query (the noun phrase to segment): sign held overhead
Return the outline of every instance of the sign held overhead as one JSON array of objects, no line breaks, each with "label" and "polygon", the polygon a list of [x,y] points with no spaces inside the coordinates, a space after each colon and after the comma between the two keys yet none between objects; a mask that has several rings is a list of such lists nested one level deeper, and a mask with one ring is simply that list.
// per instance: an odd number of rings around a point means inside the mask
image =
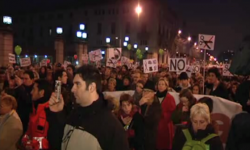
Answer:
[{"label": "sign held overhead", "polygon": [[186,70],[186,58],[170,58],[169,61],[169,71],[172,72],[185,72]]},{"label": "sign held overhead", "polygon": [[198,47],[201,49],[210,50],[214,50],[215,39],[215,35],[211,35],[199,34],[199,40]]}]

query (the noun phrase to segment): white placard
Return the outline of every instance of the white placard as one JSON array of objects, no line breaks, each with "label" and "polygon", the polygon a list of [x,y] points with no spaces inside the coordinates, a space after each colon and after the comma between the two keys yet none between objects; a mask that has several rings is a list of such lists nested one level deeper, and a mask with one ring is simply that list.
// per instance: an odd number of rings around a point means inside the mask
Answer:
[{"label": "white placard", "polygon": [[16,63],[15,54],[13,54],[9,53],[9,63],[14,64]]},{"label": "white placard", "polygon": [[230,64],[223,64],[223,76],[234,76],[229,72]]},{"label": "white placard", "polygon": [[117,63],[121,58],[122,53],[122,49],[120,48],[109,48],[108,51],[107,59],[106,64],[106,66],[114,68],[116,68]]},{"label": "white placard", "polygon": [[210,50],[214,50],[215,40],[215,35],[211,35],[199,34],[199,40],[198,47],[201,49]]},{"label": "white placard", "polygon": [[169,61],[169,71],[172,72],[185,72],[187,67],[186,62],[186,58],[170,58]]},{"label": "white placard", "polygon": [[41,68],[43,66],[47,66],[47,59],[43,59],[40,63]]},{"label": "white placard", "polygon": [[89,58],[91,62],[101,61],[102,58],[101,49],[99,49],[89,52]]},{"label": "white placard", "polygon": [[26,67],[31,65],[31,61],[30,57],[26,57],[28,58],[20,58],[20,63],[21,67]]},{"label": "white placard", "polygon": [[155,58],[151,59],[144,59],[143,61],[143,65],[144,73],[147,73],[158,72],[158,60]]}]

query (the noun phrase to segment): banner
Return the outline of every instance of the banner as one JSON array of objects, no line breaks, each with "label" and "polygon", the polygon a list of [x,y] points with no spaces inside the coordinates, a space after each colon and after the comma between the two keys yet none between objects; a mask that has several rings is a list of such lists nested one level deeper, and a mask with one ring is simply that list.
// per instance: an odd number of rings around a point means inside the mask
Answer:
[{"label": "banner", "polygon": [[[228,134],[230,128],[231,120],[235,115],[241,112],[242,112],[242,106],[239,104],[219,97],[206,95],[196,95],[194,93],[194,95],[197,100],[201,99],[199,98],[208,97],[212,99],[213,101],[213,111],[211,114],[211,118],[219,124],[219,134],[223,143],[226,143],[227,138]],[[104,94],[104,96],[109,96],[114,98],[114,99],[119,101],[120,95],[124,93],[132,95],[134,94],[134,91],[118,91],[116,92],[103,92]],[[176,104],[176,105],[180,102],[179,97],[179,93],[172,92],[168,92],[174,97]]]},{"label": "banner", "polygon": [[31,65],[31,60],[28,56],[27,58],[20,58],[20,63],[21,67],[27,67]]},{"label": "banner", "polygon": [[16,63],[15,54],[13,54],[9,53],[9,63],[14,64]]}]

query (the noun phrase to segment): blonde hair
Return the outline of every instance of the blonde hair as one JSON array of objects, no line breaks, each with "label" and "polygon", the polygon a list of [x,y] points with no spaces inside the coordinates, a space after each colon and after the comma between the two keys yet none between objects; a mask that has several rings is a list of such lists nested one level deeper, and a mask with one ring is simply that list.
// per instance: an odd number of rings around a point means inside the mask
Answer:
[{"label": "blonde hair", "polygon": [[157,86],[161,80],[162,81],[166,83],[165,84],[168,88],[169,86],[169,81],[164,78],[160,78],[157,83]]},{"label": "blonde hair", "polygon": [[211,122],[209,108],[206,104],[202,103],[198,103],[196,104],[191,107],[191,111],[190,116],[191,119],[195,117],[194,116],[200,115],[201,116],[205,118],[205,121],[206,119],[209,124]]},{"label": "blonde hair", "polygon": [[6,95],[2,97],[0,101],[2,103],[3,102],[9,106],[10,105],[12,105],[12,109],[16,110],[17,108],[17,102],[15,98],[13,96],[9,95]]},{"label": "blonde hair", "polygon": [[110,78],[108,82],[113,83],[116,87],[116,79],[112,78]]}]

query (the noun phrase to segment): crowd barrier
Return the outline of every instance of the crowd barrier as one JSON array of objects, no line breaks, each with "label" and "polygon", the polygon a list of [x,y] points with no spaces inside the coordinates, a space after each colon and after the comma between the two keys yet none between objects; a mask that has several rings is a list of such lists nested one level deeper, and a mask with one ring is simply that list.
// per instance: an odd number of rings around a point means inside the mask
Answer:
[{"label": "crowd barrier", "polygon": [[[239,104],[222,98],[214,96],[204,95],[194,95],[197,100],[198,100],[203,97],[210,97],[213,101],[213,110],[211,116],[212,120],[216,121],[219,125],[219,134],[222,141],[225,145],[227,139],[228,133],[230,128],[231,120],[235,115],[241,112],[242,112],[242,106]],[[104,92],[104,96],[108,96],[112,97],[116,100],[119,101],[120,95],[124,93],[132,95],[134,94],[134,91],[118,91],[114,92]],[[172,92],[168,92],[174,97],[176,104],[176,105],[180,102],[179,97],[179,93]]]}]

